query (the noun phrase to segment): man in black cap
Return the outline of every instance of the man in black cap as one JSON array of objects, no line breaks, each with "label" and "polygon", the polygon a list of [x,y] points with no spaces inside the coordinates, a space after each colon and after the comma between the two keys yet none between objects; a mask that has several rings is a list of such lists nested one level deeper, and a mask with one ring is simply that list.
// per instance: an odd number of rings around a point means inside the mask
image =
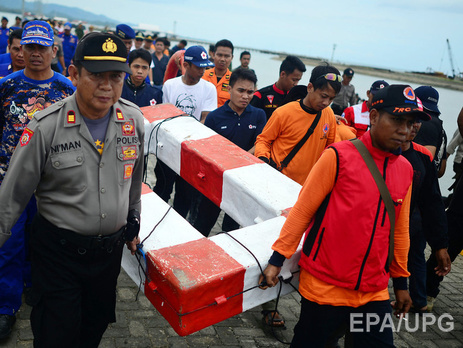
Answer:
[{"label": "man in black cap", "polygon": [[351,83],[354,73],[353,69],[349,68],[346,68],[343,73],[342,80],[341,89],[334,100],[331,106],[335,115],[341,115],[348,106],[356,105],[358,99],[355,93],[355,87]]},{"label": "man in black cap", "polygon": [[149,34],[145,35],[143,43],[143,48],[151,53],[151,54],[154,53],[154,49],[152,46],[154,39],[153,35]]},{"label": "man in black cap", "polygon": [[370,125],[369,112],[373,98],[377,91],[389,85],[386,81],[382,80],[377,80],[372,84],[370,88],[366,93],[368,99],[360,104],[353,105],[345,109],[342,115],[345,119],[347,125],[355,128],[357,132],[356,136],[359,137],[363,135],[366,132]]},{"label": "man in black cap", "polygon": [[439,117],[441,113],[438,107],[439,95],[438,91],[431,86],[421,86],[415,89],[417,97],[421,100],[424,109],[431,117],[431,121],[423,124],[414,141],[419,144],[425,146],[431,153],[438,172],[438,176],[441,177],[445,173],[446,165],[446,157],[447,137],[443,126],[443,122]]},{"label": "man in black cap", "polygon": [[134,44],[134,49],[137,49],[142,48],[144,39],[145,36],[144,36],[143,32],[140,31],[136,33]]},{"label": "man in black cap", "polygon": [[127,51],[125,45],[116,35],[90,32],[78,43],[73,65],[69,67],[70,76],[77,89],[72,96],[34,115],[21,137],[0,190],[0,246],[9,238],[11,227],[34,192],[38,202],[38,212],[33,222],[30,242],[32,257],[32,290],[34,301],[31,317],[31,325],[34,336],[34,347],[97,347],[109,323],[115,321],[116,286],[124,242],[134,254],[138,238],[143,161],[144,130],[142,113],[135,105],[120,98],[125,74],[131,72],[126,62]]},{"label": "man in black cap", "polygon": [[[400,155],[400,145],[407,140],[416,119],[430,119],[422,110],[412,88],[406,85],[391,85],[378,91],[374,97],[370,114],[371,129],[359,140],[336,142],[323,153],[305,181],[297,202],[291,210],[278,239],[272,246],[274,252],[264,273],[259,280],[262,288],[273,287],[278,283],[278,277],[285,258],[290,258],[296,250],[303,235],[307,231],[299,264],[301,268],[299,290],[302,296],[301,316],[295,328],[291,347],[324,347],[340,328],[348,326],[354,347],[393,347],[392,327],[382,324],[391,320],[391,306],[389,302],[388,281],[392,276],[396,300],[394,306],[395,314],[400,317],[409,311],[411,301],[407,288],[407,259],[409,247],[409,215],[413,170],[409,162]],[[389,200],[380,192],[381,185],[390,194]],[[379,320],[374,323],[370,320],[372,316]],[[373,172],[377,173],[380,178],[374,179]],[[385,202],[390,202],[391,208],[386,208]],[[265,277],[266,284],[261,283]]]}]

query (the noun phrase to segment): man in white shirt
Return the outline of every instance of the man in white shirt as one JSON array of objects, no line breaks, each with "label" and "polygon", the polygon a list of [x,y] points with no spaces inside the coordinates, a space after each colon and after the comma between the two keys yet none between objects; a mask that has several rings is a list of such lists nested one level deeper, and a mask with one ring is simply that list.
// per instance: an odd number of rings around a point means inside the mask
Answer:
[{"label": "man in white shirt", "polygon": [[[207,52],[202,46],[191,46],[185,52],[183,65],[185,69],[184,75],[166,81],[163,87],[163,103],[169,103],[174,105],[189,115],[195,118],[202,123],[205,121],[207,114],[217,108],[217,94],[215,86],[213,84],[202,79],[205,69],[215,65],[209,59]],[[192,198],[195,194],[195,189],[185,181],[166,165],[158,159],[155,169],[155,173],[157,180],[153,191],[161,197],[164,201],[168,202],[172,192],[174,182],[176,185],[176,192],[173,206],[176,211],[185,218],[190,210]]]}]

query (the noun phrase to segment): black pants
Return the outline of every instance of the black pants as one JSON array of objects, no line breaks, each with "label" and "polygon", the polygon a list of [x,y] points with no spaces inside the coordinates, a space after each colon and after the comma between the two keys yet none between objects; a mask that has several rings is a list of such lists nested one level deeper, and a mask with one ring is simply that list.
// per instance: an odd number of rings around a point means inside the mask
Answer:
[{"label": "black pants", "polygon": [[[446,212],[448,223],[448,232],[449,244],[448,253],[452,262],[454,261],[463,248],[463,180],[459,180],[455,188],[449,207]],[[443,278],[435,274],[434,268],[437,267],[437,263],[434,252],[432,253],[427,262],[427,267],[426,290],[428,296],[437,297],[439,290],[439,285]]]},{"label": "black pants", "polygon": [[79,347],[84,348],[98,347],[102,336],[110,322],[115,322],[116,284],[120,269],[123,243],[120,239],[112,245],[101,248],[87,249],[77,244],[69,238],[70,231],[59,229],[37,214],[32,226],[31,241],[32,265],[32,287],[34,303],[31,315],[31,325],[34,336],[34,347],[59,348]]},{"label": "black pants", "polygon": [[156,184],[153,190],[158,196],[166,202],[168,202],[172,194],[174,183],[175,185],[175,194],[173,203],[173,207],[182,217],[186,218],[196,201],[196,197],[200,194],[197,190],[171,169],[166,164],[159,160],[158,159],[154,170],[156,177]]},{"label": "black pants", "polygon": [[[217,206],[205,196],[202,195],[197,218],[193,226],[206,237],[210,234],[210,232],[215,224],[220,213],[221,209]],[[225,214],[222,225],[222,230],[227,232],[235,230],[240,227],[238,223],[234,221],[231,217]]]},{"label": "black pants", "polygon": [[[381,325],[386,315],[391,315],[391,307],[388,301],[373,301],[357,308],[342,306],[320,305],[302,297],[301,305],[302,303],[300,318],[294,329],[294,336],[291,344],[291,348],[304,348],[308,347],[315,348],[323,348],[330,345],[339,333],[347,330],[350,342],[347,346],[360,348],[369,347],[394,347],[392,329],[389,327],[381,331]],[[379,324],[366,328],[366,318],[367,312],[380,318]],[[353,330],[349,332],[352,324]],[[355,316],[351,318],[351,313]]]}]

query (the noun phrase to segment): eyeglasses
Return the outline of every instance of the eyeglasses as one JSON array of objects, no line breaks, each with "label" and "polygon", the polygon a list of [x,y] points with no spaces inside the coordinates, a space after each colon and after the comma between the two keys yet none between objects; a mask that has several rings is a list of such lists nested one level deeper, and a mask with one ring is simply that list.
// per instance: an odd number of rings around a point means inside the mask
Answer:
[{"label": "eyeglasses", "polygon": [[341,76],[334,73],[327,73],[327,74],[320,76],[315,80],[317,80],[323,78],[330,81],[335,81],[342,82],[342,78]]}]

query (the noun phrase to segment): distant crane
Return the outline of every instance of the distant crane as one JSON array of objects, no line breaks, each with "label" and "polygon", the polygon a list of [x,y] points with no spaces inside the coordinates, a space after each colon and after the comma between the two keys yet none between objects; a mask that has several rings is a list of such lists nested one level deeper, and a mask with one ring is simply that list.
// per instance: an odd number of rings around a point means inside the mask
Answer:
[{"label": "distant crane", "polygon": [[452,76],[450,78],[454,79],[455,77],[455,71],[453,61],[453,57],[450,44],[449,39],[446,39],[447,43],[449,55],[450,63],[452,71]]}]

